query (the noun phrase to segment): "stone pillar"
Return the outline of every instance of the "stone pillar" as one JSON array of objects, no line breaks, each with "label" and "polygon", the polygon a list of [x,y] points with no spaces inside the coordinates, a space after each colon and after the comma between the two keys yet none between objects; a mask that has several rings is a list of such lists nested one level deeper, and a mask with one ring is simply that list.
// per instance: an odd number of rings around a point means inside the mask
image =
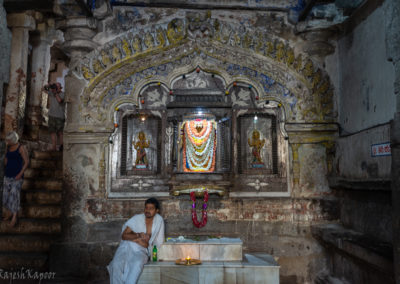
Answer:
[{"label": "stone pillar", "polygon": [[[333,157],[331,153],[338,131],[337,125],[333,123],[316,124],[312,123],[304,123],[300,124],[294,123],[286,123],[285,128],[289,137],[289,143],[291,147],[292,177],[292,192],[291,196],[300,198],[309,197],[318,197],[330,195],[330,189],[328,183],[327,176],[329,176]],[[314,163],[308,163],[311,159]]]},{"label": "stone pillar", "polygon": [[[3,0],[0,0],[0,55],[1,53],[0,60],[0,104],[2,103],[3,97],[3,85],[9,82],[10,58],[10,53],[11,33],[7,27],[6,12],[3,7]],[[5,154],[5,146],[4,139],[0,139],[0,165],[3,165],[4,158]],[[0,168],[0,181],[2,181],[4,173],[4,167],[2,166]],[[0,127],[2,122],[2,108],[0,105]],[[4,183],[0,182],[0,190],[3,186]],[[2,197],[1,193],[0,200]]]},{"label": "stone pillar", "polygon": [[[2,102],[3,96],[3,85],[9,82],[10,58],[10,53],[11,33],[7,27],[6,12],[3,7],[3,0],[0,0],[0,54],[3,56],[0,56],[0,102]],[[1,120],[2,118],[1,108],[0,109],[0,126],[2,122]]]},{"label": "stone pillar", "polygon": [[[70,55],[69,69],[72,70],[81,63],[82,57],[97,47],[97,44],[91,40],[96,34],[97,25],[96,24],[96,20],[92,18],[79,17],[65,19],[57,23],[57,28],[65,31],[65,41],[62,47],[65,52]],[[65,78],[65,87],[67,107],[66,127],[64,131],[68,133],[69,125],[76,123],[79,118],[79,110],[80,96],[84,88],[83,83],[74,76],[69,73]]]},{"label": "stone pillar", "polygon": [[42,123],[43,119],[42,114],[42,87],[47,84],[51,58],[50,49],[55,39],[56,40],[62,41],[62,35],[61,31],[57,31],[50,25],[46,23],[39,23],[36,30],[38,33],[34,35],[31,41],[32,45],[31,72],[30,96],[29,98],[27,116],[28,120],[26,124],[28,127],[28,133],[30,138],[34,140],[38,139],[38,133],[39,127]]},{"label": "stone pillar", "polygon": [[28,50],[29,30],[33,30],[35,27],[35,22],[34,18],[26,13],[18,13],[16,14],[11,14],[7,15],[7,22],[12,31],[11,49],[12,51],[10,61],[10,80],[6,95],[6,100],[4,124],[4,132],[7,133],[10,131],[15,130],[20,134],[22,134],[23,126],[23,119],[25,115],[26,85],[26,78],[28,54]]}]

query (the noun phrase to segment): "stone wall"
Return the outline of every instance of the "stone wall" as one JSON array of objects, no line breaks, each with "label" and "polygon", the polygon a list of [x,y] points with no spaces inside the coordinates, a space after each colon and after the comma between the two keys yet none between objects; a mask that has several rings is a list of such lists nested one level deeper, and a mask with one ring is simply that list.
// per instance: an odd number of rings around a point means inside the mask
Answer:
[{"label": "stone wall", "polygon": [[[294,35],[294,26],[289,23],[286,12],[241,11],[194,11],[190,10],[128,7],[115,7],[114,11],[98,21],[96,26],[92,21],[81,20],[61,24],[64,29],[71,27],[70,35],[88,35],[85,41],[66,38],[69,49],[74,47],[66,83],[68,114],[65,136],[65,148],[63,162],[65,187],[64,202],[64,240],[52,248],[52,270],[62,274],[89,277],[106,277],[105,266],[112,258],[123,222],[134,214],[142,212],[144,199],[135,198],[134,193],[124,198],[110,198],[107,172],[110,168],[108,145],[115,126],[114,115],[120,105],[132,104],[133,109],[143,109],[139,94],[142,86],[157,82],[171,89],[171,79],[194,70],[199,66],[224,78],[229,87],[236,80],[251,85],[259,96],[254,104],[255,108],[264,109],[270,102],[281,108],[285,115],[282,122],[288,134],[289,156],[288,182],[290,189],[284,198],[252,193],[242,197],[240,188],[222,198],[212,196],[209,205],[209,221],[205,228],[197,229],[191,223],[189,196],[158,196],[162,201],[162,214],[166,221],[167,236],[202,234],[209,235],[239,236],[244,242],[244,250],[269,252],[280,262],[282,283],[312,283],[317,273],[327,269],[325,251],[311,236],[310,226],[338,219],[337,204],[330,194],[327,178],[332,169],[333,141],[337,130],[333,103],[333,87],[320,61],[309,55],[304,49],[306,41]],[[81,52],[90,46],[99,46],[89,53]],[[89,269],[85,263],[86,259],[92,259]],[[61,256],[67,253],[71,258]]]},{"label": "stone wall", "polygon": [[[192,225],[191,216],[191,202],[188,196],[163,199],[161,203],[161,214],[166,219],[166,236],[193,235],[226,236],[239,237],[244,241],[244,251],[262,251],[272,254],[281,266],[281,283],[312,283],[316,274],[327,269],[327,259],[323,247],[319,245],[311,235],[310,225],[338,219],[337,204],[333,201],[310,199],[281,199],[249,198],[243,199],[212,197],[208,204],[209,212],[207,225],[201,229],[197,229]],[[123,222],[132,215],[142,212],[144,200],[135,201],[123,200],[119,201],[92,199],[88,199],[86,205],[85,215],[93,219],[99,219],[103,221],[90,223],[80,218],[72,221],[66,231],[70,233],[66,237],[65,242],[53,247],[52,259],[56,259],[52,264],[51,271],[59,271],[62,275],[93,278],[101,278],[108,277],[104,269],[111,260],[119,240],[120,232]],[[89,265],[84,261],[91,258]],[[71,254],[75,255],[69,258],[65,256]]]},{"label": "stone wall", "polygon": [[[338,119],[340,126],[339,136],[336,144],[333,174],[330,178],[330,186],[335,188],[335,194],[339,201],[340,220],[343,228],[335,231],[338,239],[342,233],[354,244],[354,248],[345,245],[333,246],[328,250],[331,254],[331,273],[336,277],[345,279],[351,283],[378,283],[384,279],[388,284],[393,282],[392,260],[390,251],[392,244],[395,240],[392,211],[391,177],[392,177],[394,153],[392,148],[392,155],[384,156],[375,156],[372,148],[373,144],[389,143],[393,134],[390,123],[396,112],[396,99],[394,92],[396,74],[394,66],[388,59],[387,47],[388,25],[381,19],[388,18],[391,10],[392,1],[383,1],[379,3],[366,2],[349,22],[344,34],[338,41],[335,53],[327,59],[327,68],[334,78],[334,82],[337,91]],[[367,253],[371,254],[370,258],[362,256],[360,247],[365,248]],[[349,236],[355,231],[360,237]]]},{"label": "stone wall", "polygon": [[338,120],[340,124],[340,136],[337,143],[336,154],[336,175],[350,179],[364,179],[389,178],[391,171],[391,157],[372,157],[371,148],[373,144],[390,142],[390,130],[389,123],[395,112],[394,82],[395,76],[393,65],[387,60],[385,40],[385,25],[381,19],[385,17],[388,1],[379,7],[369,15],[365,15],[369,18],[360,23],[352,30],[339,39],[335,53],[327,58],[327,70],[334,79],[336,94],[336,102],[338,106]]},{"label": "stone wall", "polygon": [[[391,137],[392,159],[392,176],[391,180],[392,184],[392,204],[399,204],[400,200],[400,118],[400,101],[399,97],[400,93],[400,31],[398,27],[400,24],[400,5],[399,1],[391,0],[387,6],[385,19],[386,31],[386,38],[387,56],[388,60],[392,62],[395,70],[394,93],[396,100],[396,113],[391,124]],[[393,251],[394,259],[395,279],[396,283],[400,283],[400,210],[399,206],[393,206],[392,217],[393,215]]]},{"label": "stone wall", "polygon": [[[3,7],[3,0],[0,0],[0,52],[2,56],[0,58],[0,119],[0,129],[3,123],[3,106],[2,108],[3,96],[6,96],[3,92],[5,85],[9,82],[10,62],[10,53],[11,33],[7,26],[6,16],[6,12]],[[5,147],[4,140],[2,139],[0,143],[0,162],[2,166],[3,164],[4,155]],[[0,167],[0,181],[3,177],[3,167]],[[2,189],[2,182],[0,186]]]}]

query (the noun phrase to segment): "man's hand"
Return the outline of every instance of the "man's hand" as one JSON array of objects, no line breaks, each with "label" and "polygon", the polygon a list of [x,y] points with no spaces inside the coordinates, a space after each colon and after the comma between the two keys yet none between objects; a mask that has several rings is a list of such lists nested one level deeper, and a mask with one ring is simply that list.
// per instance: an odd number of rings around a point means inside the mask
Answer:
[{"label": "man's hand", "polygon": [[135,242],[142,246],[142,247],[147,248],[149,246],[149,242],[150,236],[148,234],[144,233],[138,233],[139,236],[140,237],[133,241]]}]

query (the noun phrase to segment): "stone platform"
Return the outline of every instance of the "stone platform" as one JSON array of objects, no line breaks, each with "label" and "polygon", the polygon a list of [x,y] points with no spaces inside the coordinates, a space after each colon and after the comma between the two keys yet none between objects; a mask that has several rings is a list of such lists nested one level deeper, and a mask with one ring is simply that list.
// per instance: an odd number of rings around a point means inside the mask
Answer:
[{"label": "stone platform", "polygon": [[138,283],[141,284],[152,284],[156,283],[171,284],[244,284],[250,283],[255,284],[279,284],[279,266],[270,254],[258,253],[252,254],[245,254],[242,261],[203,261],[201,265],[188,266],[176,265],[174,261],[167,261],[151,262],[145,265],[141,276]]},{"label": "stone platform", "polygon": [[243,242],[238,238],[206,238],[203,240],[196,240],[181,238],[168,238],[166,242],[163,244],[159,250],[158,256],[159,260],[166,261],[175,261],[176,259],[189,257],[205,261],[242,261],[242,248]]}]

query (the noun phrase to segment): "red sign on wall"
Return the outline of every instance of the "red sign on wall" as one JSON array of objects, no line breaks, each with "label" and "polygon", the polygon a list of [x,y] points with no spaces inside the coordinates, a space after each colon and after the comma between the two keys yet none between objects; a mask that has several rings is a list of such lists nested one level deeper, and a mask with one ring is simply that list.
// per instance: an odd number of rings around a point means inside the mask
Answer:
[{"label": "red sign on wall", "polygon": [[388,141],[387,143],[375,144],[371,145],[371,155],[372,157],[383,156],[390,156],[391,154],[391,149],[390,144]]}]

